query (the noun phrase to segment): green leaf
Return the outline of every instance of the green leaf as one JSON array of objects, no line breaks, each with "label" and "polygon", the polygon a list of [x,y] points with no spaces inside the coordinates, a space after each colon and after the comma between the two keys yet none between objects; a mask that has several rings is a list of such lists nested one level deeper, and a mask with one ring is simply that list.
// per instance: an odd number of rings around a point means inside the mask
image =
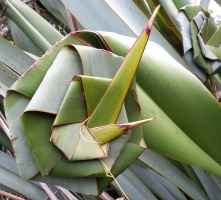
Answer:
[{"label": "green leaf", "polygon": [[23,50],[34,54],[35,55],[39,56],[43,55],[43,53],[27,36],[13,21],[9,19],[8,21],[10,28],[10,29],[15,45]]},{"label": "green leaf", "polygon": [[146,187],[150,188],[153,193],[154,194],[160,199],[164,198],[167,199],[174,199],[172,200],[179,199],[185,199],[185,198],[182,194],[182,193],[177,194],[177,188],[175,189],[168,186],[172,186],[171,183],[167,183],[167,188],[164,183],[164,179],[160,177],[157,173],[150,169],[146,169],[144,170],[140,167],[136,165],[132,164],[129,169],[146,185]]},{"label": "green leaf", "polygon": [[[161,48],[153,43],[149,42],[138,69],[136,76],[139,83],[142,89],[137,95],[142,95],[140,98],[143,118],[156,117],[156,119],[147,126],[144,123],[143,127],[145,139],[149,148],[175,159],[198,167],[211,173],[219,175],[220,169],[218,152],[219,147],[218,140],[208,135],[209,131],[215,138],[220,137],[219,127],[220,125],[218,118],[221,113],[220,107],[216,100],[207,90],[195,77],[176,62]],[[116,36],[115,34],[100,32],[111,50],[119,55],[125,55],[132,45],[134,40],[127,37]],[[200,113],[201,118],[191,113]],[[163,115],[157,111],[160,108],[164,113]],[[171,120],[172,124],[168,123],[167,116]],[[202,134],[206,140],[201,140]],[[173,151],[175,147],[178,151]],[[161,58],[157,57],[160,53]],[[189,144],[187,147],[184,143]],[[166,71],[164,66],[167,66]],[[162,102],[162,96],[164,99]],[[192,149],[190,152],[190,146]]]},{"label": "green leaf", "polygon": [[112,124],[104,126],[93,128],[90,129],[91,132],[99,143],[102,144],[103,144],[119,136],[128,130],[133,128],[144,123],[151,121],[153,118],[151,119],[142,120],[138,121],[129,123],[121,124]]},{"label": "green leaf", "polygon": [[[221,61],[220,60],[221,56],[218,48],[220,47],[221,41],[218,36],[221,29],[216,27],[217,26],[214,20],[210,15],[208,11],[203,10],[200,6],[190,6],[190,5],[182,8],[179,13],[178,18],[180,22],[182,27],[185,27],[182,32],[184,51],[185,55],[184,56],[186,60],[194,72],[215,96],[215,85],[211,76],[212,75],[220,72]],[[209,80],[211,83],[208,84]]]},{"label": "green leaf", "polygon": [[64,25],[69,26],[68,23],[68,19],[66,11],[64,6],[61,1],[57,0],[48,1],[42,0],[39,1],[49,10],[50,14],[51,13],[64,24]]},{"label": "green leaf", "polygon": [[[6,98],[4,102],[5,110],[6,112],[6,116],[10,130],[11,138],[17,161],[19,170],[23,179],[29,179],[35,175],[40,171],[37,166],[32,153],[29,147],[24,133],[19,118],[24,111],[28,104],[30,100],[29,98],[32,97],[33,93],[32,88],[38,88],[48,68],[46,66],[51,65],[54,59],[57,55],[65,43],[70,43],[83,44],[79,41],[73,37],[67,36],[63,40],[56,44],[57,49],[51,49],[48,54],[44,56],[44,60],[40,59],[37,63],[34,64],[38,66],[35,68],[32,67],[32,69],[25,73],[29,74],[19,79],[11,88],[18,91],[18,93],[10,93]],[[43,77],[39,79],[39,74],[43,76]],[[17,107],[11,106],[15,104],[19,106]],[[26,95],[22,96],[23,92]]]},{"label": "green leaf", "polygon": [[[67,0],[61,0],[69,9],[82,25],[85,29],[92,30],[97,30],[104,31],[113,32],[127,36],[132,37],[138,37],[143,28],[146,24],[148,20],[145,16],[137,7],[132,1],[123,0],[119,1],[118,0],[100,1],[92,2],[87,0],[85,3],[89,6],[85,6],[80,2],[74,2]],[[165,39],[158,31],[154,26],[152,29],[152,33],[150,37],[150,41],[154,42],[160,45],[168,51],[170,55],[185,67],[188,67],[185,62],[177,53]],[[131,15],[131,11],[133,11],[133,15]]]},{"label": "green leaf", "polygon": [[124,173],[120,174],[117,178],[118,185],[115,181],[111,182],[113,186],[118,189],[119,193],[121,193],[121,191],[119,187],[118,184],[119,184],[130,200],[131,199],[140,199],[147,200],[145,199],[155,200],[157,199],[151,191],[151,189],[147,187],[146,186],[139,178],[139,177],[134,174],[130,169],[127,169]]},{"label": "green leaf", "polygon": [[65,155],[68,159],[72,161],[79,160],[87,160],[106,157],[107,155],[108,145],[104,145],[104,147],[101,146],[90,131],[86,126],[82,126],[81,123],[77,123],[73,124],[65,125],[55,128],[52,137],[51,135],[51,140]]},{"label": "green leaf", "polygon": [[200,0],[200,2],[199,6],[206,10],[208,10],[209,5],[210,1],[211,0]]},{"label": "green leaf", "polygon": [[[150,20],[143,30],[141,34],[138,38],[134,44],[132,49],[128,53],[122,63],[118,71],[111,82],[106,91],[104,95],[90,117],[87,123],[88,127],[91,128],[98,126],[115,123],[120,111],[122,105],[137,68],[145,47],[149,37],[151,28],[158,11],[160,7],[158,6],[155,11]],[[126,80],[123,83],[122,79]]]},{"label": "green leaf", "polygon": [[[71,35],[64,40],[57,44],[57,46],[49,50],[47,54],[43,57],[12,86],[5,101],[6,112],[9,119],[9,125],[15,134],[14,130],[20,126],[19,120],[9,115],[16,111],[15,117],[21,116],[21,120],[24,130],[18,133],[20,141],[17,138],[18,144],[22,142],[26,143],[26,147],[21,151],[27,151],[26,155],[29,161],[25,166],[24,154],[20,154],[19,170],[22,170],[23,177],[30,179],[42,181],[64,186],[72,191],[82,192],[83,193],[97,195],[113,180],[109,176],[110,171],[116,176],[127,168],[143,151],[146,146],[142,136],[142,129],[136,130],[139,136],[136,143],[128,142],[131,135],[130,131],[122,135],[111,141],[108,153],[108,157],[101,160],[90,160],[74,162],[70,162],[63,156],[61,151],[50,142],[51,132],[51,128],[53,124],[57,127],[67,125],[65,121],[58,120],[55,124],[55,118],[66,95],[61,93],[60,87],[66,93],[72,79],[76,74],[80,74],[83,66],[85,75],[91,75],[112,78],[118,69],[123,58],[113,54],[110,58],[110,53],[101,50],[97,50],[90,47],[85,47],[76,45],[72,46],[68,45],[61,50],[62,45],[66,43],[73,43],[82,44]],[[127,123],[127,118],[124,105],[116,123]],[[23,102],[26,97],[26,105],[21,105],[13,110],[11,106],[16,98],[21,99],[16,102]],[[73,68],[68,70],[63,68],[64,62],[69,63]],[[85,192],[81,189],[90,185],[91,188]],[[43,179],[37,174],[39,169],[44,177]],[[101,66],[105,66],[107,69],[98,70]],[[134,106],[138,111],[137,103],[133,101]],[[99,103],[99,98],[93,103],[96,108],[95,102]],[[139,120],[140,116],[137,115],[134,119]],[[29,167],[29,171],[24,171],[25,167]],[[106,59],[97,60],[98,56]],[[75,64],[76,70],[71,75]],[[55,93],[61,96],[53,97]],[[132,83],[130,94],[134,86]],[[46,95],[46,101],[42,97]],[[25,138],[24,131],[25,132],[28,143]],[[89,180],[86,176],[92,176]],[[72,177],[82,177],[78,179]],[[96,67],[89,68],[91,65]],[[80,186],[75,187],[76,183]],[[61,76],[65,78],[60,80]],[[65,81],[64,85],[61,81]],[[112,68],[107,68],[112,65]]]},{"label": "green leaf", "polygon": [[46,20],[41,17],[34,11],[31,8],[21,1],[13,0],[8,0],[6,6],[5,12],[7,16],[17,24],[21,29],[30,39],[41,51],[46,52],[52,45],[53,44],[63,37],[60,33],[49,24]]},{"label": "green leaf", "polygon": [[145,150],[143,154],[140,156],[138,161],[141,161],[146,164],[146,167],[143,163],[141,166],[142,168],[147,169],[148,167],[149,166],[174,184],[190,196],[195,199],[209,199],[206,195],[203,190],[196,185],[186,176],[172,164],[165,158],[162,156],[156,153],[149,150]]},{"label": "green leaf", "polygon": [[26,54],[20,49],[13,45],[2,37],[0,37],[0,62],[5,65],[11,70],[15,73],[16,73],[20,76],[21,75],[33,64],[35,60]]},{"label": "green leaf", "polygon": [[221,191],[220,189],[213,178],[212,175],[209,174],[198,169],[193,167],[193,169],[200,181],[208,195],[210,199],[216,199],[218,200],[221,196]]},{"label": "green leaf", "polygon": [[6,134],[1,128],[0,126],[0,139],[1,137],[0,141],[0,145],[4,147],[10,151],[10,152],[14,152],[13,151],[10,139],[8,138]]},{"label": "green leaf", "polygon": [[0,62],[0,73],[1,71],[0,76],[1,82],[8,87],[10,87],[20,76],[16,73],[13,71],[8,67],[7,66]]},{"label": "green leaf", "polygon": [[20,176],[18,172],[16,164],[15,159],[7,154],[0,151],[0,158],[1,162],[0,167],[0,171],[1,175],[0,180],[1,184],[18,192],[30,198],[35,199],[44,199],[48,198],[48,196],[44,191],[33,183],[28,181],[23,180]]}]

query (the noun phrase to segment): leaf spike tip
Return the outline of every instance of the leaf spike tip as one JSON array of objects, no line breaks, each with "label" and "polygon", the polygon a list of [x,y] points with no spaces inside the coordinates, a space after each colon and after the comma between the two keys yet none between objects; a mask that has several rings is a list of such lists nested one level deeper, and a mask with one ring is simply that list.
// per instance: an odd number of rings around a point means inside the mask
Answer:
[{"label": "leaf spike tip", "polygon": [[162,5],[158,5],[155,9],[152,15],[147,24],[144,28],[145,31],[146,29],[146,32],[149,36],[150,32],[150,31],[153,25],[154,21],[161,6]]}]

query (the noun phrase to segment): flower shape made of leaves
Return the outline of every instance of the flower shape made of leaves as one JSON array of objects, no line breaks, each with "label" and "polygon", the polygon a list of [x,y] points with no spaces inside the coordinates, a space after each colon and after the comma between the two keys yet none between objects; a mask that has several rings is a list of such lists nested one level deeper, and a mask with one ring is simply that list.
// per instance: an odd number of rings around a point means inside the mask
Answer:
[{"label": "flower shape made of leaves", "polygon": [[220,73],[221,59],[221,52],[220,48],[221,42],[220,36],[221,30],[221,26],[217,27],[216,23],[212,17],[208,12],[197,6],[188,5],[180,9],[179,13],[177,18],[181,25],[181,31],[183,40],[184,58],[187,63],[202,82],[205,82],[208,76],[213,74]]},{"label": "flower shape made of leaves", "polygon": [[[116,176],[125,170],[143,151],[146,146],[144,141],[141,127],[136,127],[133,131],[129,129],[152,119],[140,120],[139,109],[136,94],[136,83],[133,78],[148,39],[153,20],[150,21],[125,58],[117,56],[109,52],[85,46],[84,42],[71,34],[59,42],[32,66],[10,89],[5,100],[5,109],[11,133],[11,138],[21,176],[25,179],[30,179],[62,186],[70,190],[86,194],[97,195],[101,193],[112,180],[112,175]],[[131,115],[135,122],[128,123],[127,117]],[[137,137],[131,137],[134,133]]]}]

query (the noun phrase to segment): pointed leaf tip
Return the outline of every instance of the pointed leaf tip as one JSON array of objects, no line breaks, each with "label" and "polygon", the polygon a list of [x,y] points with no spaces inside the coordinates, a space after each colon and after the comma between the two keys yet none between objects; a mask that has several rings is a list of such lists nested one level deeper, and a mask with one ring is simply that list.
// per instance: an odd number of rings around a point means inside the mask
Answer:
[{"label": "pointed leaf tip", "polygon": [[127,124],[118,124],[119,127],[124,127],[125,129],[125,131],[135,127],[142,124],[150,121],[154,119],[155,118],[148,118],[150,119],[138,120],[140,121],[131,122]]},{"label": "pointed leaf tip", "polygon": [[148,35],[150,34],[150,30],[151,30],[153,24],[159,10],[161,5],[158,5],[155,9],[152,15],[147,24],[144,28],[144,29]]}]

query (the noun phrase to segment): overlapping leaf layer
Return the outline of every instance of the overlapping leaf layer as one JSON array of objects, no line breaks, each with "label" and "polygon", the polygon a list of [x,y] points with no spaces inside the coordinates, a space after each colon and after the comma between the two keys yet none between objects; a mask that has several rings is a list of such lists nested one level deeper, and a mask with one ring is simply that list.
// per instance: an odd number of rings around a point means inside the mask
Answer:
[{"label": "overlapping leaf layer", "polygon": [[203,9],[198,6],[189,5],[184,7],[179,11],[178,18],[181,24],[182,35],[183,39],[184,57],[186,61],[193,70],[196,75],[204,82],[205,82],[208,76],[218,73],[220,73],[221,59],[221,49],[220,51],[221,40],[218,35],[220,35],[221,27],[217,27],[216,23],[208,11],[204,11]]},{"label": "overlapping leaf layer", "polygon": [[[12,140],[20,172],[23,178],[28,179],[39,177],[38,172],[44,177],[41,181],[52,182],[64,186],[71,190],[87,194],[98,195],[115,176],[124,171],[129,165],[133,163],[146,147],[141,129],[129,130],[152,119],[140,120],[139,106],[136,100],[136,86],[134,76],[148,39],[152,24],[151,20],[125,58],[117,56],[109,52],[77,44],[84,44],[76,36],[70,35],[59,42],[31,67],[10,89],[5,100],[6,113],[11,131]],[[127,123],[130,112],[125,110],[125,106],[130,106],[135,108],[138,114],[133,119],[137,122]],[[84,187],[90,185],[90,190],[86,191]],[[130,137],[136,133],[136,140]],[[133,101],[126,100],[133,96]],[[66,187],[68,180],[71,182]],[[16,100],[16,106],[12,106]],[[91,58],[102,58],[95,60]]]}]

